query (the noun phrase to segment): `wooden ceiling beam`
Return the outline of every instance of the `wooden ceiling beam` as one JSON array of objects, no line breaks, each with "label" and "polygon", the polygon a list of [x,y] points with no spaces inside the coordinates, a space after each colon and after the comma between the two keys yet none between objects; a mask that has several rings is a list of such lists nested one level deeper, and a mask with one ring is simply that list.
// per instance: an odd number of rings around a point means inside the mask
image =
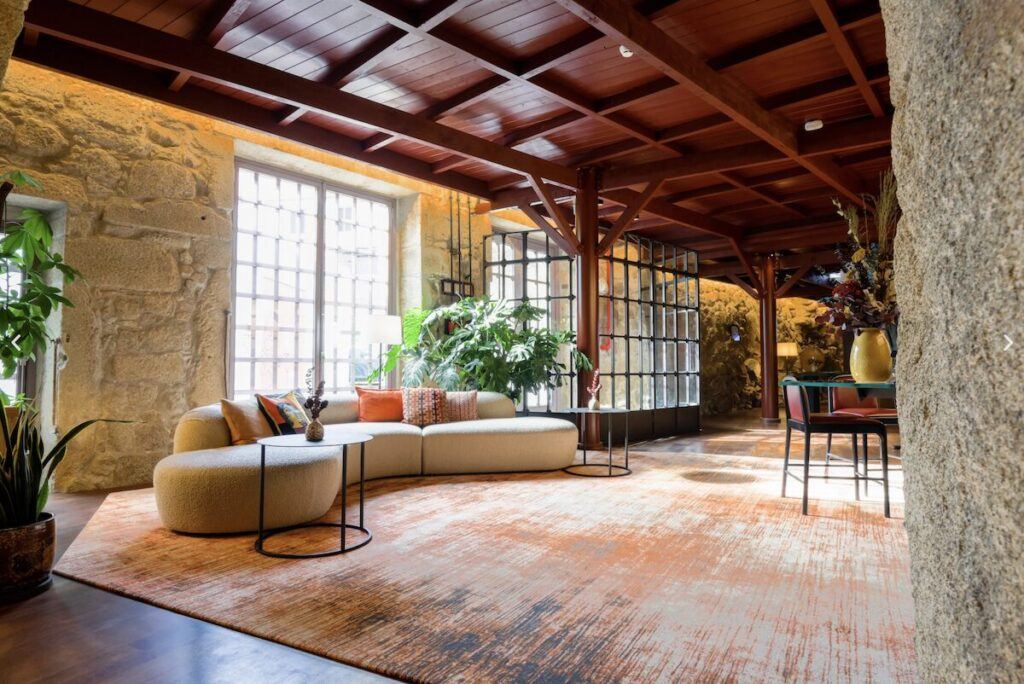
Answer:
[{"label": "wooden ceiling beam", "polygon": [[619,239],[628,227],[644,208],[664,181],[659,179],[650,182],[624,207],[622,212],[597,247],[598,256],[604,256],[609,254],[615,241]]},{"label": "wooden ceiling beam", "polygon": [[776,297],[782,297],[803,279],[813,266],[811,265],[806,265],[798,268],[794,273],[790,274],[786,281],[776,289],[775,294]]},{"label": "wooden ceiling beam", "polygon": [[570,255],[575,256],[579,254],[580,248],[578,240],[574,242],[570,241],[563,232],[553,225],[543,216],[539,212],[536,208],[528,203],[524,203],[518,207],[523,213],[529,217],[531,221],[565,252]]},{"label": "wooden ceiling beam", "polygon": [[836,50],[856,84],[871,112],[876,118],[885,116],[885,110],[879,98],[873,90],[866,73],[861,58],[849,38],[844,32],[838,20],[835,9],[829,0],[809,0],[812,7],[820,20]]},{"label": "wooden ceiling beam", "polygon": [[[196,29],[191,37],[194,40],[202,41],[214,47],[221,48],[221,42],[225,36],[239,21],[251,4],[251,0],[219,0]],[[187,82],[191,76],[188,72],[178,72],[172,80],[168,87],[175,91],[180,90]]]},{"label": "wooden ceiling beam", "polygon": [[[418,115],[436,122],[487,95],[496,88],[508,82],[506,78],[495,74],[478,82],[447,98],[440,100],[420,111]],[[399,138],[388,133],[377,133],[367,139],[364,143],[364,149],[369,152],[382,149]]]},{"label": "wooden ceiling beam", "polygon": [[558,184],[575,187],[575,173],[571,169],[537,157],[503,147],[492,142],[379,103],[197,43],[62,0],[35,0],[26,13],[26,24],[42,33],[128,59],[171,70],[188,72],[207,80],[234,88],[411,139],[435,148],[469,155],[489,164],[528,176],[537,176]]},{"label": "wooden ceiling beam", "polygon": [[796,127],[782,115],[764,108],[749,89],[717,72],[650,21],[631,8],[613,0],[556,0],[562,5],[613,38],[628,46],[660,70],[672,77],[710,104],[830,185],[856,205],[864,205],[860,180],[828,159],[808,159],[800,155],[797,144]]},{"label": "wooden ceiling beam", "polygon": [[[778,109],[844,93],[856,88],[856,84],[851,77],[845,75],[827,79],[793,89],[761,100],[764,106],[771,109]],[[716,113],[664,129],[657,132],[658,140],[665,143],[680,141],[721,128],[736,124],[731,118],[723,114]],[[571,165],[590,165],[643,149],[647,145],[630,139],[626,139],[583,154],[573,160]],[[868,68],[869,79],[872,84],[882,83],[888,80],[887,64],[881,63]]]},{"label": "wooden ceiling beam", "polygon": [[529,180],[530,184],[548,215],[553,220],[556,230],[562,234],[568,244],[573,245],[574,253],[579,254],[581,250],[581,245],[573,227],[562,208],[556,201],[549,188],[542,178],[530,175]]},{"label": "wooden ceiling beam", "polygon": [[[645,182],[662,176],[670,178],[681,178],[725,171],[785,161],[788,156],[766,143],[749,143],[718,150],[692,154],[681,158],[661,160],[630,166],[607,169],[603,175],[606,188],[623,187]],[[813,134],[803,134],[797,138],[797,146],[802,154],[813,155],[833,154],[854,149],[886,145],[891,142],[891,120],[887,118],[835,124]],[[802,164],[811,174],[816,172]]]},{"label": "wooden ceiling beam", "polygon": [[755,289],[755,287],[759,287],[756,277],[756,272],[751,277],[753,285],[741,279],[738,275],[730,273],[726,277],[734,284],[738,286],[747,294],[755,300],[762,298],[759,289]]},{"label": "wooden ceiling beam", "polygon": [[[326,76],[318,81],[336,88],[341,88],[360,73],[374,65],[384,56],[387,51],[406,35],[403,31],[392,27],[383,32],[360,50],[354,55],[331,68]],[[303,116],[309,110],[299,107],[286,107],[279,121],[280,125],[285,126],[289,125]]]},{"label": "wooden ceiling beam", "polygon": [[[694,229],[717,237],[736,238],[742,237],[744,230],[740,227],[700,213],[659,200],[655,198],[649,200],[644,209],[649,213],[663,218],[674,223]],[[600,191],[600,196],[627,207],[640,194],[635,191],[626,189],[616,190]]]},{"label": "wooden ceiling beam", "polygon": [[[837,263],[836,250],[819,250],[817,251],[778,256],[778,270],[796,269],[804,267],[825,266]],[[730,273],[741,273],[745,272],[743,265],[738,262],[723,262],[721,263],[701,263],[700,272],[702,276],[713,277],[724,276]]]},{"label": "wooden ceiling beam", "polygon": [[272,135],[331,153],[369,163],[412,178],[435,184],[475,196],[487,198],[489,194],[487,184],[479,179],[456,173],[435,174],[428,163],[387,150],[373,155],[363,151],[361,142],[331,130],[300,121],[284,129],[278,126],[276,111],[244,102],[198,85],[188,84],[179,91],[168,90],[164,73],[126,62],[118,62],[113,69],[110,57],[98,51],[45,37],[48,43],[37,49],[19,45],[14,56],[28,62],[123,91]]}]

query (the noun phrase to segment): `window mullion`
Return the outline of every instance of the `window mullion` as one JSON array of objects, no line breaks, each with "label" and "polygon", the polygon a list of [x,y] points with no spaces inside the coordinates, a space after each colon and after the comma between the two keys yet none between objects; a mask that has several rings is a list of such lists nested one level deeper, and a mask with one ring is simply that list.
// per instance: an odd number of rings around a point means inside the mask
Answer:
[{"label": "window mullion", "polygon": [[318,385],[324,378],[324,370],[323,366],[325,342],[324,337],[324,321],[325,309],[324,294],[326,273],[325,272],[325,259],[326,185],[323,181],[317,185],[316,251],[315,279],[314,328],[314,357],[313,361],[314,375],[314,385]]}]

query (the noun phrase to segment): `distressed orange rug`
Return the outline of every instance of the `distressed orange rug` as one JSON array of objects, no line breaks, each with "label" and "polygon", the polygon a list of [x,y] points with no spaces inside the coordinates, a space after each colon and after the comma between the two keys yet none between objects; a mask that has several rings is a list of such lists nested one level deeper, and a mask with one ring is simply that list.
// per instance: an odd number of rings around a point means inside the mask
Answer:
[{"label": "distressed orange rug", "polygon": [[[812,516],[801,516],[798,498],[779,499],[780,461],[764,458],[633,452],[633,476],[608,479],[579,478],[562,473],[393,479],[367,483],[367,523],[375,537],[369,546],[344,556],[314,560],[277,560],[256,554],[250,536],[207,538],[179,536],[160,527],[151,490],[111,494],[58,564],[62,575],[182,613],[397,678],[428,682],[795,681],[910,681],[914,679],[913,618],[902,507],[897,503],[892,520],[882,518],[877,486],[869,502],[853,503],[852,485],[813,484]],[[269,548],[309,550],[336,541],[328,530],[316,530],[275,539]]]}]

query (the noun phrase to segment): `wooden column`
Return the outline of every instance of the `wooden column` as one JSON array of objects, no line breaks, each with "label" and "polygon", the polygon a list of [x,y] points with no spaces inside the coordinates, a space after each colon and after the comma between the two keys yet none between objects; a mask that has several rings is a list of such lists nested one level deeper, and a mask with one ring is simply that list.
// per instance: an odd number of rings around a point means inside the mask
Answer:
[{"label": "wooden column", "polygon": [[774,255],[762,255],[760,259],[760,273],[762,286],[759,301],[760,311],[761,361],[761,402],[763,422],[779,422],[778,403],[778,383],[776,286],[775,259]]},{"label": "wooden column", "polygon": [[[598,245],[600,236],[598,230],[598,170],[593,167],[579,168],[575,209],[577,236],[581,244],[579,256],[576,261],[577,271],[576,311],[577,315],[577,348],[592,361],[596,370],[599,357],[598,328]],[[598,416],[584,416],[588,421],[587,426],[588,448],[600,443],[600,430]],[[585,406],[589,397],[586,390],[591,381],[592,373],[585,372],[578,375],[578,405]],[[610,401],[606,395],[603,401]]]}]

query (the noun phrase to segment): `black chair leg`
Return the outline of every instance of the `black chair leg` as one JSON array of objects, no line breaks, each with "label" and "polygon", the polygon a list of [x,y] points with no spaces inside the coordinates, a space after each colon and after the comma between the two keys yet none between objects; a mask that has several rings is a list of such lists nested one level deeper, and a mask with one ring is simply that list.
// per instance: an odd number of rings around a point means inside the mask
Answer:
[{"label": "black chair leg", "polygon": [[826,454],[825,458],[826,472],[826,477],[828,474],[827,466],[829,466],[831,453],[832,443],[832,433],[828,433],[827,436]]},{"label": "black chair leg", "polygon": [[808,515],[809,476],[810,456],[810,439],[811,435],[809,431],[805,433],[804,446],[803,482],[803,490],[802,513]]},{"label": "black chair leg", "polygon": [[855,498],[858,502],[860,499],[860,481],[858,448],[857,435],[853,433],[852,438],[852,455],[854,471],[855,493]]},{"label": "black chair leg", "polygon": [[864,468],[863,472],[864,478],[864,495],[868,496],[869,472],[869,466],[868,435],[866,432],[862,437],[862,451],[864,463]]},{"label": "black chair leg", "polygon": [[884,516],[887,518],[891,517],[890,512],[889,489],[888,459],[887,440],[887,435],[883,431],[879,436],[880,440],[883,482],[883,486]]},{"label": "black chair leg", "polygon": [[781,495],[784,499],[786,495],[786,488],[789,464],[791,441],[791,435],[792,429],[787,423],[786,432],[786,437],[784,457],[784,466],[782,482],[782,490]]}]

